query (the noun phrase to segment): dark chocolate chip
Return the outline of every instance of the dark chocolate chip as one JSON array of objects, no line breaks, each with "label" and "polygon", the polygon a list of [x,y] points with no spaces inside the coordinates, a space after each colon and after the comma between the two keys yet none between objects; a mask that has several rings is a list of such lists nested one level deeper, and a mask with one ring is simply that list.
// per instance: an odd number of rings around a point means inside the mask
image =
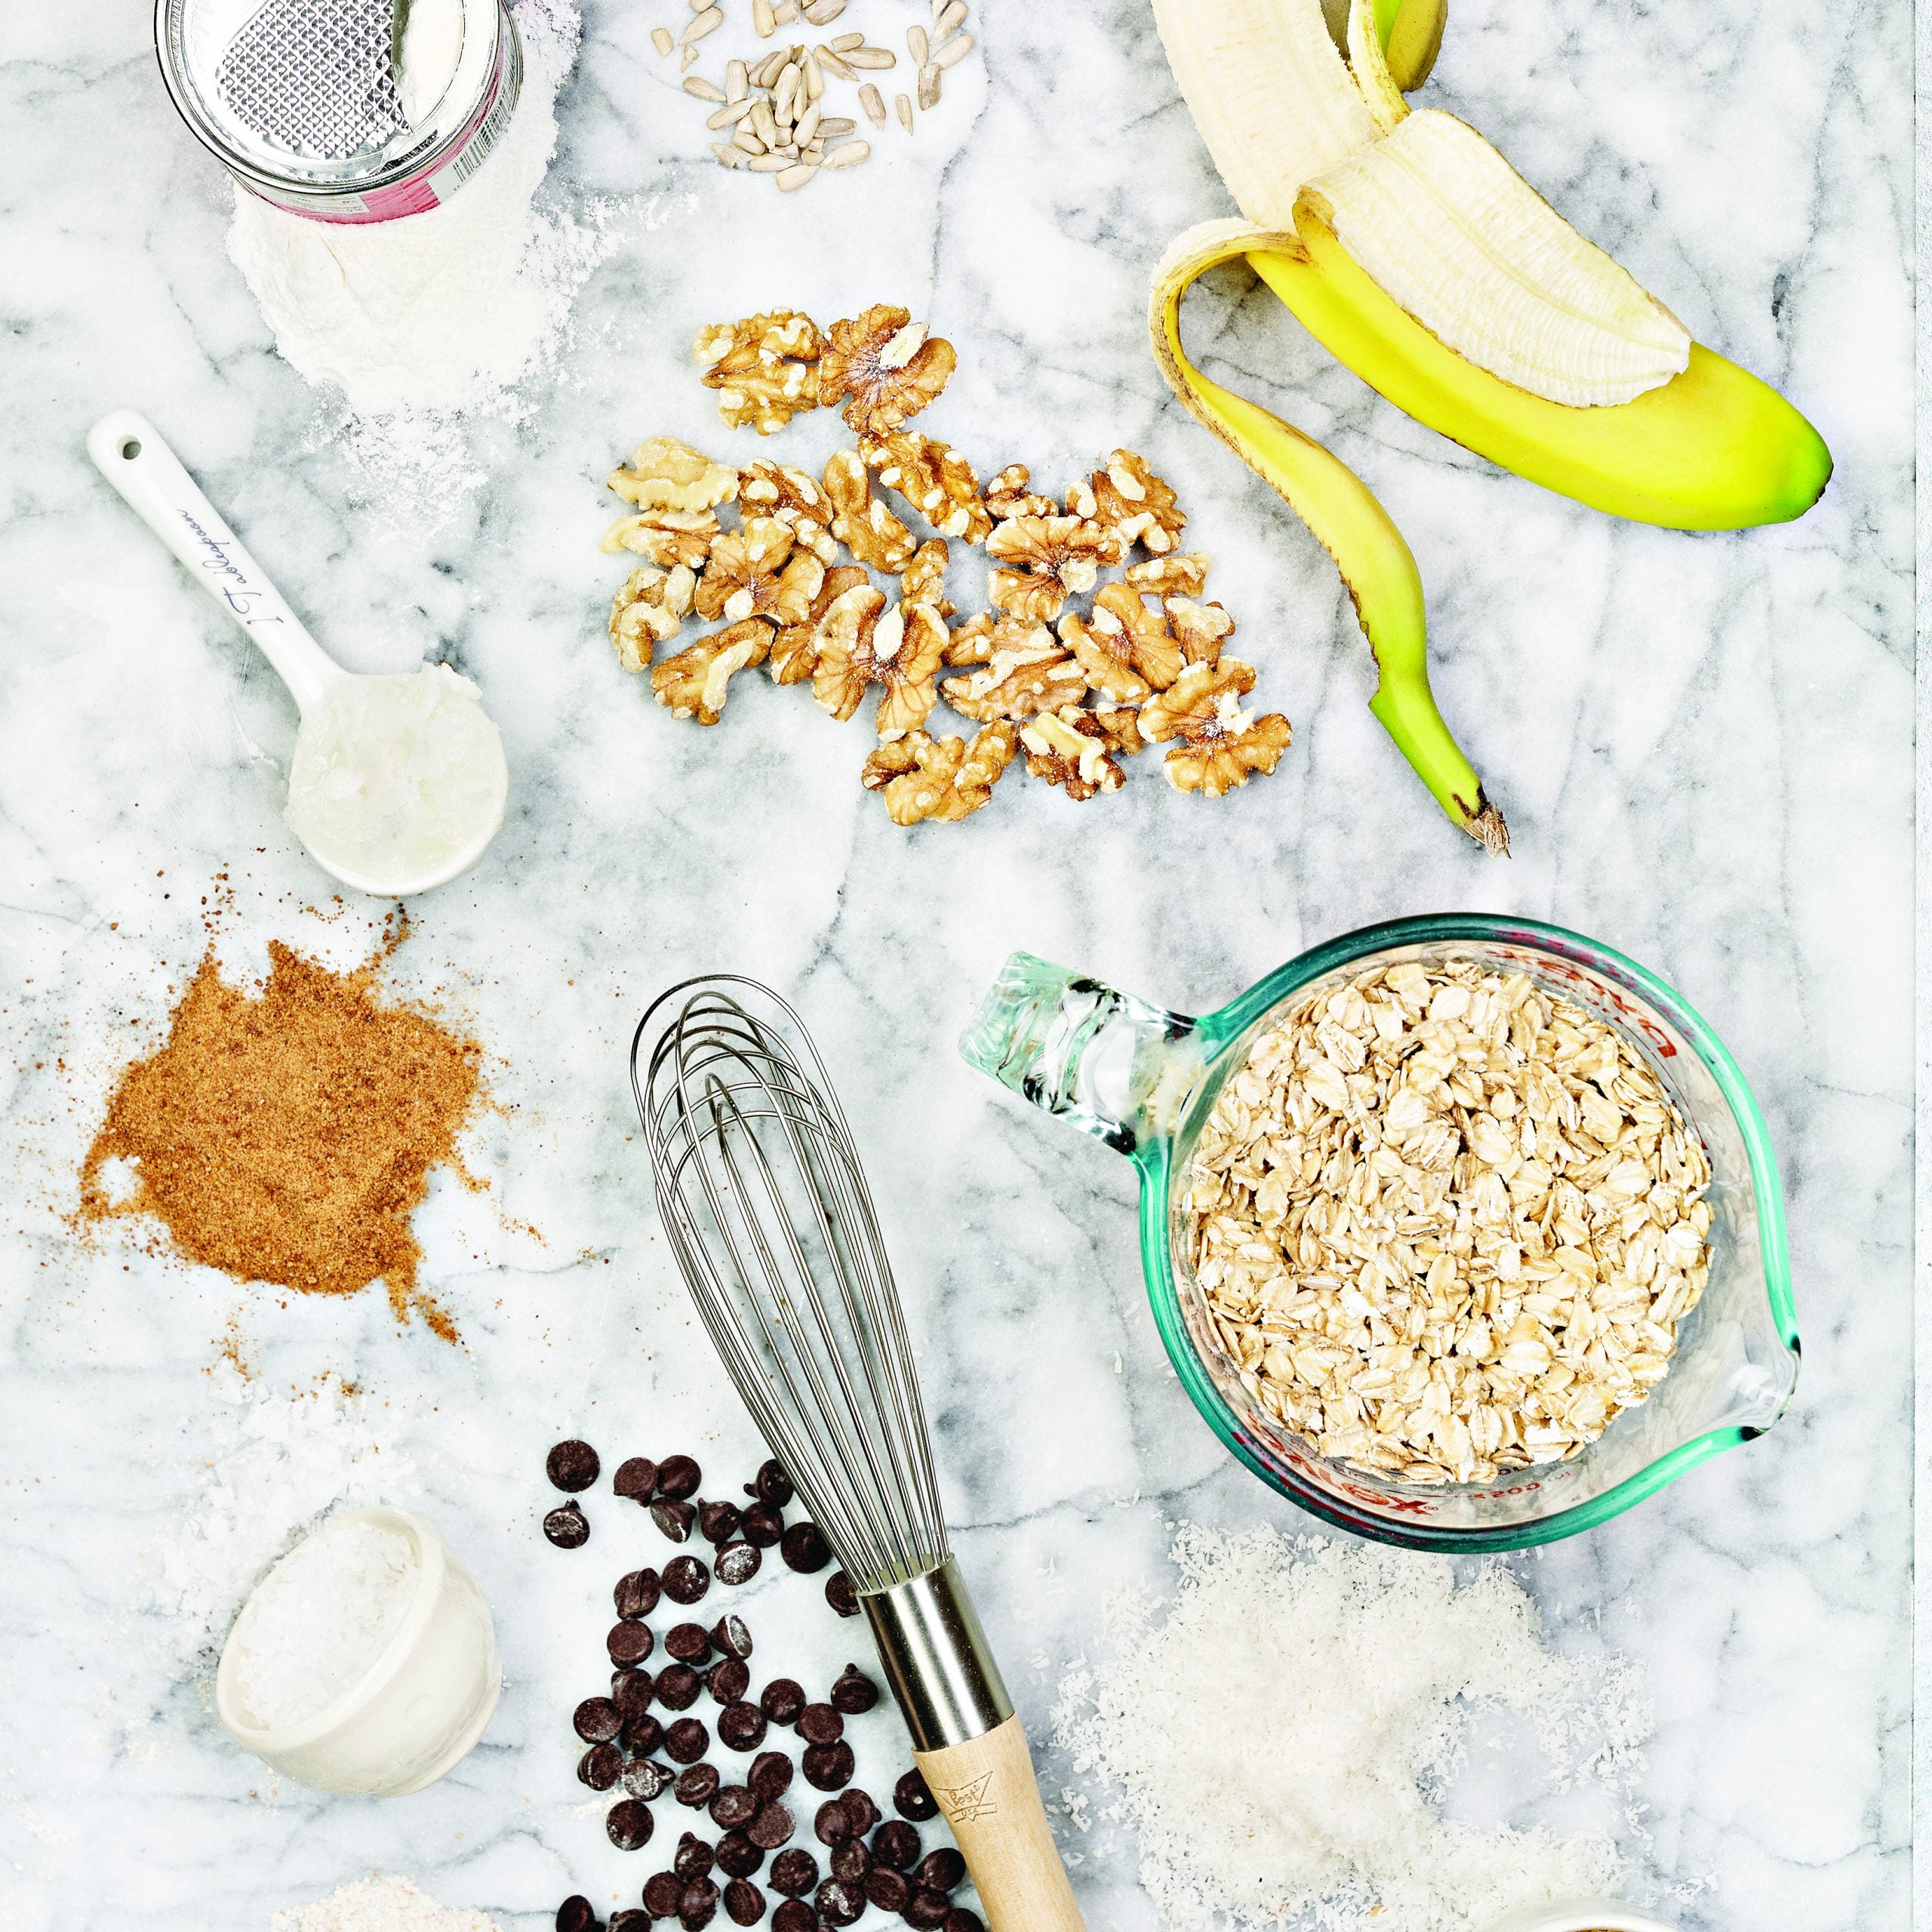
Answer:
[{"label": "dark chocolate chip", "polygon": [[688,1665],[673,1663],[657,1674],[656,1694],[659,1702],[673,1712],[688,1709],[697,1701],[703,1685],[700,1674]]},{"label": "dark chocolate chip", "polygon": [[756,1924],[764,1916],[766,1903],[760,1890],[744,1878],[734,1878],[724,1889],[724,1905],[728,1915],[737,1926],[748,1927]]},{"label": "dark chocolate chip", "polygon": [[700,1503],[697,1517],[701,1533],[706,1540],[716,1546],[731,1542],[739,1533],[742,1515],[736,1506],[728,1501],[713,1500]]},{"label": "dark chocolate chip", "polygon": [[743,1540],[760,1549],[776,1547],[781,1540],[785,1527],[781,1512],[764,1504],[755,1504],[744,1511],[740,1531]]},{"label": "dark chocolate chip", "polygon": [[611,1627],[607,1635],[607,1651],[613,1664],[627,1669],[641,1663],[652,1654],[656,1640],[648,1626],[639,1621],[620,1621]]},{"label": "dark chocolate chip", "polygon": [[574,1439],[561,1441],[552,1448],[546,1459],[546,1472],[554,1487],[570,1494],[580,1493],[593,1485],[600,1472],[600,1462],[595,1451],[586,1443]]},{"label": "dark chocolate chip", "polygon": [[854,1785],[841,1792],[839,1801],[843,1804],[852,1821],[855,1835],[865,1836],[879,1822],[881,1814],[868,1792]]},{"label": "dark chocolate chip", "polygon": [[700,1720],[688,1717],[678,1719],[666,1729],[663,1742],[664,1753],[675,1762],[685,1764],[693,1764],[704,1756],[709,1749],[710,1740],[708,1729]]},{"label": "dark chocolate chip", "polygon": [[658,1472],[658,1493],[663,1497],[681,1500],[694,1495],[701,1483],[701,1470],[696,1460],[687,1456],[673,1455],[661,1463]]},{"label": "dark chocolate chip", "polygon": [[673,1789],[678,1802],[694,1809],[707,1806],[716,1795],[721,1781],[721,1775],[714,1766],[703,1763],[694,1764],[678,1776]]},{"label": "dark chocolate chip", "polygon": [[934,1932],[943,1925],[952,1909],[949,1900],[944,1893],[917,1887],[900,1914],[908,1925]]},{"label": "dark chocolate chip", "polygon": [[897,1869],[882,1866],[872,1869],[864,1884],[868,1901],[884,1910],[897,1913],[903,1911],[912,1896],[912,1888],[909,1881]]},{"label": "dark chocolate chip", "polygon": [[646,1803],[628,1797],[612,1807],[606,1816],[606,1832],[617,1849],[629,1850],[641,1848],[651,1838],[655,1820]]},{"label": "dark chocolate chip", "polygon": [[655,1919],[675,1917],[685,1881],[674,1872],[666,1871],[654,1874],[645,1884],[642,1894],[644,1906]]},{"label": "dark chocolate chip", "polygon": [[841,1569],[834,1572],[826,1583],[824,1594],[828,1604],[841,1617],[851,1617],[859,1614],[860,1607],[856,1589],[846,1572]]},{"label": "dark chocolate chip", "polygon": [[735,1829],[726,1832],[718,1841],[716,1854],[718,1869],[731,1878],[748,1878],[764,1864],[765,1854],[741,1830]]},{"label": "dark chocolate chip", "polygon": [[662,1590],[659,1574],[654,1569],[645,1568],[626,1574],[614,1588],[613,1599],[617,1616],[626,1620],[637,1620],[648,1616],[657,1607]]},{"label": "dark chocolate chip", "polygon": [[718,1550],[715,1558],[716,1570],[720,1583],[734,1587],[744,1584],[758,1572],[761,1562],[761,1554],[758,1549],[747,1541],[728,1542]]},{"label": "dark chocolate chip", "polygon": [[950,1911],[943,1924],[943,1932],[985,1932],[983,1923],[977,1914],[968,1909],[955,1906]]},{"label": "dark chocolate chip", "polygon": [[855,1837],[842,1841],[831,1848],[829,1864],[832,1877],[862,1884],[872,1867],[871,1855],[861,1840]]},{"label": "dark chocolate chip", "polygon": [[828,1745],[837,1743],[843,1736],[844,1727],[843,1716],[829,1703],[808,1703],[798,1719],[798,1730],[809,1745]]},{"label": "dark chocolate chip", "polygon": [[851,1817],[839,1800],[832,1799],[820,1804],[814,1816],[814,1833],[820,1843],[830,1845],[854,1835]]},{"label": "dark chocolate chip", "polygon": [[672,1777],[668,1768],[645,1757],[636,1758],[626,1765],[621,1777],[625,1789],[632,1795],[646,1802],[653,1801],[672,1786]]},{"label": "dark chocolate chip", "polygon": [[709,1878],[702,1878],[688,1884],[680,1901],[679,1922],[687,1932],[699,1932],[715,1915],[720,1896],[718,1887]]},{"label": "dark chocolate chip", "polygon": [[674,1626],[666,1635],[664,1643],[666,1653],[679,1662],[697,1665],[709,1656],[710,1636],[701,1625],[694,1622],[684,1622]]},{"label": "dark chocolate chip", "polygon": [[759,1801],[746,1786],[738,1785],[722,1786],[712,1801],[709,1815],[721,1829],[734,1829],[746,1826],[756,1814]]},{"label": "dark chocolate chip", "polygon": [[687,1883],[708,1875],[715,1863],[711,1843],[688,1831],[681,1835],[674,1861],[674,1870]]},{"label": "dark chocolate chip", "polygon": [[615,1494],[647,1504],[655,1492],[658,1479],[658,1466],[648,1457],[635,1457],[622,1462],[614,1475],[613,1486]]},{"label": "dark chocolate chip", "polygon": [[860,1715],[876,1706],[880,1694],[875,1683],[854,1664],[849,1664],[831,1689],[829,1700],[835,1709],[845,1715]]},{"label": "dark chocolate chip", "polygon": [[610,1921],[610,1932],[648,1932],[651,1921],[648,1915],[644,1911],[635,1909],[626,1909],[614,1913]]},{"label": "dark chocolate chip", "polygon": [[900,1872],[909,1871],[920,1857],[921,1841],[918,1833],[912,1825],[898,1819],[881,1823],[873,1836],[872,1848],[876,1863]]},{"label": "dark chocolate chip", "polygon": [[543,1529],[546,1538],[560,1549],[581,1548],[588,1540],[589,1532],[589,1524],[578,1506],[573,1500],[549,1512],[543,1519]]},{"label": "dark chocolate chip", "polygon": [[768,1801],[778,1798],[791,1786],[794,1770],[790,1758],[784,1752],[774,1750],[761,1752],[754,1761],[747,1780],[750,1787],[761,1799]]},{"label": "dark chocolate chip", "polygon": [[635,1757],[648,1758],[657,1751],[663,1743],[663,1727],[659,1719],[649,1711],[638,1711],[625,1719],[621,1734],[623,1744]]},{"label": "dark chocolate chip", "polygon": [[[735,1704],[743,1699],[749,1687],[750,1675],[747,1664],[736,1658],[725,1658],[712,1667],[706,1675],[706,1686],[714,1700],[721,1705]],[[759,1715],[758,1740],[761,1740],[764,1721],[761,1712]],[[751,1747],[739,1745],[739,1749]]]},{"label": "dark chocolate chip", "polygon": [[623,1727],[623,1716],[617,1705],[610,1698],[598,1697],[584,1700],[576,1707],[572,1721],[577,1736],[588,1743],[606,1743],[615,1738]]},{"label": "dark chocolate chip", "polygon": [[614,1743],[601,1742],[586,1751],[580,1760],[577,1772],[581,1781],[595,1791],[609,1790],[617,1782],[623,1764],[622,1754]]},{"label": "dark chocolate chip", "polygon": [[815,1887],[820,1872],[817,1859],[804,1848],[791,1848],[781,1852],[773,1860],[768,1881],[771,1889],[788,1897],[798,1897]]},{"label": "dark chocolate chip", "polygon": [[759,1706],[771,1721],[782,1726],[795,1724],[808,1702],[803,1687],[796,1681],[785,1678],[772,1679],[761,1694]]},{"label": "dark chocolate chip", "polygon": [[894,1793],[894,1807],[902,1817],[915,1821],[926,1820],[937,1815],[938,1807],[921,1773],[915,1768],[905,1774],[895,1784]]},{"label": "dark chocolate chip", "polygon": [[651,1504],[651,1515],[661,1532],[672,1542],[681,1543],[688,1540],[695,1515],[690,1504],[676,1500],[660,1500]]},{"label": "dark chocolate chip", "polygon": [[761,1466],[755,1478],[755,1491],[761,1500],[770,1506],[781,1509],[793,1499],[794,1487],[788,1474],[777,1459],[769,1460]]},{"label": "dark chocolate chip", "polygon": [[663,1593],[675,1603],[687,1606],[695,1604],[707,1592],[710,1580],[709,1568],[700,1559],[688,1555],[673,1558],[665,1567],[663,1574]]},{"label": "dark chocolate chip", "polygon": [[754,1843],[768,1850],[774,1850],[788,1843],[796,1829],[792,1814],[788,1807],[774,1799],[761,1802],[759,1809],[746,1829]]},{"label": "dark chocolate chip", "polygon": [[912,1875],[917,1884],[926,1889],[949,1893],[956,1889],[964,1880],[967,1869],[964,1857],[952,1846],[941,1846],[925,1856]]},{"label": "dark chocolate chip", "polygon": [[601,1924],[590,1902],[582,1895],[572,1895],[563,1901],[558,1909],[555,1918],[555,1932],[591,1932]]},{"label": "dark chocolate chip", "polygon": [[842,1927],[855,1924],[863,1912],[866,1902],[863,1890],[855,1884],[834,1878],[823,1881],[814,1894],[814,1903],[823,1921],[829,1926]]},{"label": "dark chocolate chip", "polygon": [[831,1560],[831,1551],[818,1527],[809,1521],[800,1521],[783,1531],[780,1543],[781,1555],[786,1564],[795,1571],[811,1574],[824,1567]]},{"label": "dark chocolate chip", "polygon": [[820,1923],[817,1913],[809,1903],[799,1897],[786,1899],[775,1910],[772,1921],[772,1932],[817,1932]]},{"label": "dark chocolate chip", "polygon": [[752,1635],[744,1620],[735,1614],[728,1613],[715,1624],[709,1634],[712,1644],[724,1656],[741,1660],[748,1660],[754,1648]]},{"label": "dark chocolate chip", "polygon": [[655,1691],[655,1681],[651,1672],[641,1669],[617,1673],[613,1678],[612,1699],[621,1715],[626,1718],[641,1714],[648,1708]]},{"label": "dark chocolate chip", "polygon": [[733,1751],[742,1752],[755,1750],[766,1735],[768,1720],[756,1706],[742,1701],[726,1705],[715,1721],[719,1740]]},{"label": "dark chocolate chip", "polygon": [[842,1739],[834,1745],[808,1745],[797,1765],[806,1776],[806,1783],[820,1791],[838,1791],[852,1782],[852,1772],[859,1769],[850,1746]]}]

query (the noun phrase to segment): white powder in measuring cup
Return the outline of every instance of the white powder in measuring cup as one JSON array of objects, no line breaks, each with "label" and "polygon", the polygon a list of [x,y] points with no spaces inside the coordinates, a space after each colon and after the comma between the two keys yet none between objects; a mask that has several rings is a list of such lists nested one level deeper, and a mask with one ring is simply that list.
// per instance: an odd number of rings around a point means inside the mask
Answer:
[{"label": "white powder in measuring cup", "polygon": [[272,1932],[497,1932],[496,1922],[481,1912],[443,1906],[421,1893],[406,1879],[391,1875],[379,1875],[344,1885],[303,1907],[276,1912],[271,1921]]},{"label": "white powder in measuring cup", "polygon": [[430,664],[404,675],[346,677],[331,685],[324,701],[303,713],[295,743],[285,819],[317,855],[371,884],[424,881],[474,850],[502,820],[508,776],[499,732],[481,706],[475,685],[443,664]]},{"label": "white powder in measuring cup", "polygon": [[413,1547],[406,1535],[367,1521],[343,1521],[325,1524],[275,1564],[245,1604],[230,1641],[239,1703],[260,1729],[278,1730],[300,1723],[358,1682],[377,1661],[403,1620],[416,1589],[417,1571]]},{"label": "white powder in measuring cup", "polygon": [[[480,480],[465,454],[461,425],[478,414],[518,420],[527,409],[521,390],[554,368],[577,292],[611,245],[609,237],[560,202],[534,206],[556,144],[554,97],[574,62],[580,28],[574,0],[523,0],[512,9],[525,54],[525,83],[510,123],[476,173],[441,206],[392,220],[365,223],[328,223],[285,212],[238,186],[228,251],[259,303],[280,353],[309,383],[340,398],[347,412],[337,426],[367,467],[408,500],[446,512],[453,492]],[[445,54],[451,0],[417,0],[426,38],[414,54],[406,38],[403,62],[405,94],[414,62],[426,92]]]}]

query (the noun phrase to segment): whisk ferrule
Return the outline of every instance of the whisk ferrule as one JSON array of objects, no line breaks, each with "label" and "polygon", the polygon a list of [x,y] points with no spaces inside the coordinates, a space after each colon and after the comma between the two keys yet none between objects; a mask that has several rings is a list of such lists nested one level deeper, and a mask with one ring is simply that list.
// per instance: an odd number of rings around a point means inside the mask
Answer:
[{"label": "whisk ferrule", "polygon": [[937,1570],[860,1599],[890,1687],[904,1713],[915,1752],[931,1752],[964,1743],[986,1734],[1013,1715],[1012,1704],[955,1561],[949,1558]]}]

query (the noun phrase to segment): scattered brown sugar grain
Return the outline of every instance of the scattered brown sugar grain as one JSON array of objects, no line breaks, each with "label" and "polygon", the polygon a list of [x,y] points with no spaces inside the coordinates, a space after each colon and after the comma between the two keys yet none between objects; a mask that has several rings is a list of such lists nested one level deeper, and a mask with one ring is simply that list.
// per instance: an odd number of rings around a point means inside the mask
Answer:
[{"label": "scattered brown sugar grain", "polygon": [[[257,995],[226,983],[209,952],[174,1012],[168,1038],[155,1054],[126,1069],[82,1170],[80,1220],[143,1215],[159,1219],[180,1256],[236,1277],[315,1294],[352,1294],[380,1278],[400,1321],[418,1311],[445,1340],[456,1340],[454,1324],[417,1285],[421,1251],[409,1224],[435,1166],[460,1167],[454,1142],[481,1097],[481,1049],[424,1012],[377,1001],[375,977],[386,952],[354,972],[340,974],[271,940],[271,974]],[[125,1199],[111,1194],[104,1169],[115,1158],[131,1164],[134,1189]]]}]

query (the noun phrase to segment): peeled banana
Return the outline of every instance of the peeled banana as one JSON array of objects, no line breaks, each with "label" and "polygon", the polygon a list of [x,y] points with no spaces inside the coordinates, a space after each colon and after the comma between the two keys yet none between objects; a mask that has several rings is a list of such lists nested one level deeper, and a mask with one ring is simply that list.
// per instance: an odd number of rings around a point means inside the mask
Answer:
[{"label": "peeled banana", "polygon": [[1472,128],[1436,109],[1411,112],[1402,96],[1426,77],[1442,38],[1444,0],[1152,0],[1170,64],[1217,167],[1247,220],[1207,223],[1177,239],[1157,269],[1150,321],[1157,359],[1183,402],[1281,494],[1334,555],[1376,655],[1381,680],[1371,706],[1453,820],[1494,851],[1506,850],[1507,831],[1441,718],[1429,691],[1421,585],[1408,546],[1358,478],[1297,430],[1206,380],[1183,353],[1178,323],[1181,298],[1193,278],[1217,263],[1244,257],[1317,340],[1377,391],[1420,420],[1517,474],[1611,514],[1679,528],[1732,528],[1796,517],[1817,499],[1830,475],[1830,455],[1810,424],[1758,378],[1693,342],[1681,324],[1608,256],[1570,227]]}]

